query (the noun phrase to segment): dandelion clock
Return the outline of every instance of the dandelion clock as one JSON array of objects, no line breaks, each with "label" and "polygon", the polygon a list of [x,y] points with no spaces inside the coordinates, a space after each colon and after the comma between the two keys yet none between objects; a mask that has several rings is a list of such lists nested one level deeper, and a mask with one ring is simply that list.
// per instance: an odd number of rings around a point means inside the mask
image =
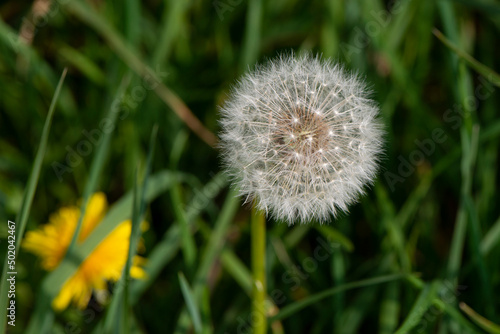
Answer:
[{"label": "dandelion clock", "polygon": [[310,55],[298,56],[291,55],[277,58],[247,74],[236,84],[221,111],[221,149],[225,167],[247,201],[253,201],[258,209],[290,224],[314,220],[323,222],[341,211],[345,211],[363,192],[365,187],[373,182],[377,169],[377,161],[381,151],[382,139],[381,124],[377,121],[378,109],[375,103],[369,99],[369,92],[360,78],[345,71],[340,65]]}]

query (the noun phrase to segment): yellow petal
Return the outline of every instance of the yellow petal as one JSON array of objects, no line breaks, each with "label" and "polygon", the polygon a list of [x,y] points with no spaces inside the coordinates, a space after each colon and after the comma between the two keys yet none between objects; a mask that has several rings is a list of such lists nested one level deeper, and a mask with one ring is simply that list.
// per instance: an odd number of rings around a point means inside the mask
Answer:
[{"label": "yellow petal", "polygon": [[[131,232],[131,221],[127,220],[122,222],[104,238],[80,265],[75,272],[63,285],[57,297],[53,300],[52,304],[55,310],[62,310],[68,307],[72,302],[82,309],[86,307],[90,299],[93,290],[98,291],[107,291],[107,281],[115,281],[119,280],[127,259]],[[71,240],[79,217],[79,210],[77,206],[62,208],[50,217],[49,223],[34,231],[27,232],[23,245],[25,249],[39,256],[42,260],[42,267],[48,270],[53,270],[60,262],[64,256]],[[103,193],[96,193],[89,200],[83,222],[79,241],[84,240],[103,219],[107,206],[107,202]],[[146,274],[142,267],[147,260],[139,256],[135,256],[130,272],[133,278],[144,278]],[[147,222],[141,222],[141,230],[145,230],[148,226]],[[139,248],[144,248],[141,240]]]},{"label": "yellow petal", "polygon": [[88,202],[87,207],[85,211],[85,215],[84,219],[82,223],[82,229],[78,240],[81,241],[85,240],[87,237],[104,217],[107,209],[107,200],[105,194],[101,192],[99,192],[92,195]]},{"label": "yellow petal", "polygon": [[63,286],[60,291],[57,297],[53,300],[52,305],[53,308],[57,311],[61,311],[67,308],[73,296],[73,288],[71,284],[69,279]]}]

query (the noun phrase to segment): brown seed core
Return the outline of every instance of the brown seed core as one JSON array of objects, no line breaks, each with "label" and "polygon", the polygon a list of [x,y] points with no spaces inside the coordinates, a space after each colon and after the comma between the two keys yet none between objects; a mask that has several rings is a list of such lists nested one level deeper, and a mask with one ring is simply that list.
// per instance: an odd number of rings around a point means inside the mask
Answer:
[{"label": "brown seed core", "polygon": [[281,154],[283,159],[290,160],[300,160],[306,157],[307,161],[314,162],[318,159],[321,159],[322,154],[321,150],[325,150],[330,140],[328,133],[328,125],[323,115],[303,108],[298,108],[284,113],[283,117],[277,121],[276,127],[272,137],[276,145],[279,149],[277,154]]}]

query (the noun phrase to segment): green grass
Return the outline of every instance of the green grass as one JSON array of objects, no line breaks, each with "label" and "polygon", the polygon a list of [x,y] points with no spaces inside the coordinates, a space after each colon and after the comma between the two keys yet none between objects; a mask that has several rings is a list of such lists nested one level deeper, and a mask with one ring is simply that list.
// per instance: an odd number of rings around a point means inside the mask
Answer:
[{"label": "green grass", "polygon": [[[61,91],[62,86],[68,70],[65,68],[62,74],[52,100],[45,122],[35,160],[32,167],[19,211],[16,217],[15,245],[14,254],[14,264],[19,252],[20,244],[19,240],[23,237],[29,214],[33,201],[40,175],[42,163],[44,158],[47,147],[48,138],[57,100]],[[15,272],[15,265],[10,266],[8,260],[7,253],[4,260],[1,277],[0,290],[0,305],[5,308],[10,305],[8,300],[10,293],[8,294],[9,287],[7,285],[7,272]],[[0,328],[6,328],[6,316],[0,320]]]},{"label": "green grass", "polygon": [[[266,296],[252,293],[254,276],[267,282],[267,333],[498,333],[500,322],[500,206],[500,126],[499,1],[489,0],[403,1],[388,11],[388,0],[326,1],[150,1],[63,1],[47,15],[46,24],[37,23],[31,43],[19,41],[19,32],[33,22],[31,0],[1,3],[0,7],[0,255],[7,260],[7,219],[17,223],[16,327],[6,326],[7,317],[0,318],[0,333],[114,332],[147,333],[215,333],[251,333],[254,304]],[[325,225],[290,226],[267,217],[265,239],[252,240],[251,205],[243,204],[221,168],[215,136],[218,130],[217,106],[223,103],[233,82],[255,64],[289,51],[323,53],[366,78],[380,107],[386,134],[385,152],[376,184],[345,214]],[[72,307],[56,314],[49,305],[65,281],[117,224],[126,219],[133,219],[132,246],[138,243],[140,222],[144,219],[151,225],[144,235],[147,278],[138,281],[123,274],[121,281],[109,286],[110,298],[101,306],[95,297],[84,311]],[[96,190],[105,192],[110,203],[109,212],[93,233],[81,244],[74,242],[61,264],[51,273],[41,269],[39,259],[19,247],[25,231],[37,229],[61,206],[78,203],[84,212],[87,200]],[[431,140],[437,128],[447,136],[407,175],[392,183],[387,174],[399,175],[401,159],[410,160],[415,151],[422,151],[415,141]],[[62,175],[54,170],[55,163],[68,165],[68,157],[94,130],[101,132],[100,142]],[[7,307],[6,264],[4,260],[0,298],[0,307]],[[252,245],[265,245],[263,262],[252,263]],[[137,248],[129,248],[127,269]],[[102,132],[104,122],[114,128]]]}]

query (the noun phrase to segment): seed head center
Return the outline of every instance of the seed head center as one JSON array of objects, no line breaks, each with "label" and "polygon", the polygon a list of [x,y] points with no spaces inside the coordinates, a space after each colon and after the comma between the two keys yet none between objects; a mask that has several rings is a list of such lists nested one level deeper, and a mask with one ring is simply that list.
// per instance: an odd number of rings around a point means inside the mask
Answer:
[{"label": "seed head center", "polygon": [[300,109],[290,110],[284,113],[283,117],[278,121],[275,132],[273,136],[275,143],[281,150],[282,158],[292,160],[308,158],[308,162],[312,158],[323,152],[323,147],[327,146],[330,139],[328,125],[327,121],[323,115],[308,110]]}]

